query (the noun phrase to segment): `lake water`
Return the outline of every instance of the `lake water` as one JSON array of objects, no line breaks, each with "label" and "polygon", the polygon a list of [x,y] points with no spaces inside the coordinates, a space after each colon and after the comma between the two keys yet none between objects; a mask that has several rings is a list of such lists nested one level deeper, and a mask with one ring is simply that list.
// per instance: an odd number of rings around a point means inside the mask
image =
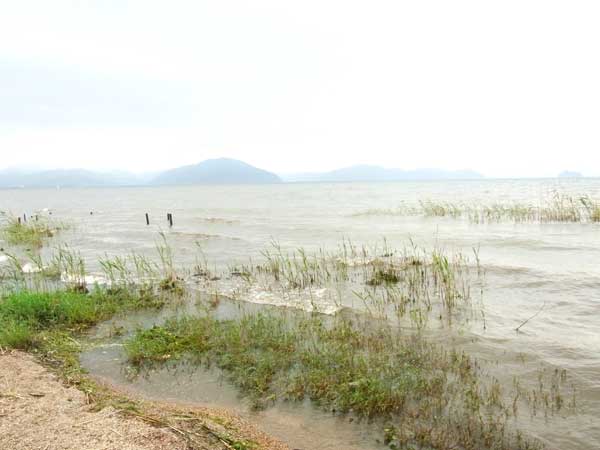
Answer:
[{"label": "lake water", "polygon": [[[513,374],[527,377],[537,366],[566,368],[577,389],[578,414],[565,417],[534,420],[527,417],[521,422],[526,431],[542,439],[551,448],[567,450],[600,448],[600,223],[516,223],[509,222],[478,224],[462,219],[393,215],[359,215],[367,210],[390,209],[418,204],[419,199],[477,204],[524,202],[537,204],[549,198],[554,191],[600,199],[600,179],[580,179],[576,180],[512,180],[323,184],[289,184],[262,186],[215,186],[88,189],[0,190],[0,209],[20,216],[48,208],[56,219],[69,221],[74,225],[59,238],[81,252],[91,271],[98,270],[97,257],[134,251],[153,256],[159,230],[165,232],[179,265],[188,267],[196,263],[200,255],[219,268],[260,257],[260,252],[276,240],[284,249],[302,247],[310,251],[320,248],[336,249],[345,238],[357,244],[382,244],[384,237],[389,247],[405,247],[410,240],[425,248],[438,247],[471,255],[477,247],[487,283],[483,294],[487,329],[476,323],[465,325],[458,337],[469,352],[485,360],[499,363],[496,376],[509,384]],[[518,334],[515,327],[539,312]],[[166,214],[173,213],[174,227],[168,228]],[[146,225],[144,213],[149,213],[151,225]]]}]

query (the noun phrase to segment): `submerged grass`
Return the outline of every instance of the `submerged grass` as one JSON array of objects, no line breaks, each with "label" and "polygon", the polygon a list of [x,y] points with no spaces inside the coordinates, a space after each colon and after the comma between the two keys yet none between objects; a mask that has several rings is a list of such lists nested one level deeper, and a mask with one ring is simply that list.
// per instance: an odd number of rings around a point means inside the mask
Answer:
[{"label": "submerged grass", "polygon": [[239,288],[234,295],[244,298],[244,292],[251,292],[258,287],[265,292],[274,293],[293,304],[298,296],[310,300],[310,305],[303,305],[306,310],[319,311],[319,300],[314,300],[313,292],[319,292],[322,299],[325,295],[329,306],[332,302],[339,310],[351,302],[353,308],[362,308],[377,318],[400,320],[410,319],[418,328],[423,328],[432,316],[446,322],[452,322],[457,315],[472,314],[474,310],[471,294],[471,286],[482,283],[482,272],[477,260],[471,261],[460,253],[451,253],[439,248],[427,252],[413,244],[400,250],[390,249],[385,240],[382,245],[371,247],[357,247],[346,240],[339,249],[332,253],[321,250],[310,253],[302,249],[285,251],[276,243],[262,253],[264,258],[259,264],[231,268],[230,274]]},{"label": "submerged grass", "polygon": [[330,409],[342,412],[353,412],[358,415],[368,417],[399,411],[410,396],[418,397],[428,392],[438,391],[442,381],[433,369],[444,363],[437,358],[426,358],[427,350],[416,342],[404,342],[394,339],[392,334],[381,330],[369,333],[360,332],[349,322],[341,322],[328,326],[318,318],[286,318],[276,315],[258,314],[243,317],[239,320],[218,321],[208,316],[170,321],[164,326],[138,332],[125,346],[130,361],[139,367],[148,363],[180,358],[185,355],[194,356],[216,365],[226,371],[231,380],[260,407],[275,399],[314,399]]},{"label": "submerged grass", "polygon": [[[486,378],[476,361],[463,353],[429,343],[421,333],[403,335],[386,320],[327,318],[319,315],[260,313],[223,321],[208,315],[170,320],[163,326],[139,331],[124,344],[130,363],[139,369],[184,358],[219,367],[258,409],[280,400],[300,401],[306,398],[329,410],[387,422],[382,439],[391,449],[527,450],[542,447],[513,431],[517,400],[506,402],[498,383]],[[462,255],[449,255],[438,249],[428,252],[411,247],[400,252],[384,247],[367,250],[344,242],[339,253],[331,254],[321,251],[310,254],[301,249],[288,254],[276,244],[264,253],[262,262],[231,269],[231,279],[267,290],[311,292],[314,287],[348,284],[357,288],[352,294],[363,298],[368,308],[382,311],[378,318],[387,319],[390,309],[399,316],[408,315],[420,331],[432,313],[450,317],[464,305],[470,305],[470,266]],[[90,326],[128,309],[163,306],[166,296],[174,297],[186,286],[175,272],[172,253],[164,240],[159,247],[160,265],[135,255],[101,260],[101,265],[107,281],[106,288],[87,291],[85,266],[78,253],[64,249],[56,258],[67,289],[44,293],[19,290],[0,298],[0,347],[28,349],[59,365],[64,375],[100,398],[94,385],[88,387],[77,361],[77,335]],[[540,408],[550,404],[559,411],[564,402],[559,389],[562,379],[556,379],[554,392],[520,390],[517,395]],[[205,280],[221,279],[210,274],[206,265],[195,272]]]},{"label": "submerged grass", "polygon": [[278,400],[301,401],[308,398],[322,407],[334,412],[387,422],[383,440],[392,449],[484,450],[489,449],[507,450],[542,448],[541,444],[513,432],[509,422],[513,405],[504,405],[499,385],[484,378],[476,362],[463,353],[441,348],[415,336],[404,336],[389,327],[375,327],[346,319],[333,319],[329,322],[318,316],[258,313],[233,320],[220,321],[210,316],[179,318],[161,326],[139,331],[125,343],[125,347],[130,363],[141,370],[164,362],[186,358],[216,366],[260,409]]}]

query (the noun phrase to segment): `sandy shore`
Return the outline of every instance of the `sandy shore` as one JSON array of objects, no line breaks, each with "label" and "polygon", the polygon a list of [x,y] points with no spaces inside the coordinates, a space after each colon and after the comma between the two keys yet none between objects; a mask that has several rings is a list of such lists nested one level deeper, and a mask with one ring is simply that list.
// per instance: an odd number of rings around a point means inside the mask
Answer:
[{"label": "sandy shore", "polygon": [[[268,450],[287,450],[286,446],[265,435],[247,423],[222,411],[213,412],[203,409],[179,409],[171,405],[143,401],[145,411],[151,411],[148,415],[133,416],[110,406],[96,412],[83,391],[64,385],[57,376],[37,362],[33,356],[20,352],[7,352],[0,355],[0,449],[23,450],[143,450],[185,450],[189,449],[228,450],[235,448],[222,436],[231,436],[233,431],[235,439],[251,441],[257,444],[257,448]],[[157,418],[170,418],[164,421],[153,421]]]}]

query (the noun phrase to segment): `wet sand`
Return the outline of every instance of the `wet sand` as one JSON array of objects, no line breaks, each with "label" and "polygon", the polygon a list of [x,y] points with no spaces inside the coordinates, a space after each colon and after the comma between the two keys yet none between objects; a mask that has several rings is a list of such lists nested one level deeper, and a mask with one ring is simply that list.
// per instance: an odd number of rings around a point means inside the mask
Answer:
[{"label": "wet sand", "polygon": [[0,354],[0,448],[15,450],[79,450],[84,448],[91,450],[186,450],[192,448],[200,450],[227,450],[234,448],[218,438],[219,433],[227,433],[219,423],[225,423],[244,439],[256,442],[262,450],[288,450],[285,446],[255,429],[250,425],[223,411],[191,410],[177,409],[170,405],[146,402],[144,406],[151,410],[176,417],[185,414],[193,414],[201,416],[211,424],[208,428],[202,427],[194,432],[194,447],[190,446],[189,437],[182,434],[178,427],[161,424],[151,424],[146,420],[133,417],[111,407],[96,411],[85,393],[73,387],[65,386],[57,376],[37,362],[33,356],[20,352],[6,352]]}]

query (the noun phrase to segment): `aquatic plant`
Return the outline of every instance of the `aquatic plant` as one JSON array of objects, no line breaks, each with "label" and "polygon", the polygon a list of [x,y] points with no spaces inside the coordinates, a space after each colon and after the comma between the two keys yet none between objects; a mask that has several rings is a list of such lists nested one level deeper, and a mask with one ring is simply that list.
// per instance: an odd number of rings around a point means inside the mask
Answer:
[{"label": "aquatic plant", "polygon": [[[514,403],[505,396],[497,380],[487,378],[475,360],[456,350],[450,350],[431,344],[418,336],[406,336],[387,326],[341,318],[333,319],[299,314],[279,314],[272,312],[245,315],[237,319],[220,321],[209,315],[174,319],[161,326],[139,331],[125,343],[128,360],[139,370],[182,358],[220,368],[228,379],[259,409],[279,400],[301,401],[308,399],[332,412],[385,421],[384,440],[390,448],[481,449],[532,449],[543,448],[540,443],[522,436],[510,425]],[[543,389],[542,399],[558,398],[562,380],[557,378],[550,393]]]},{"label": "aquatic plant", "polygon": [[[543,415],[565,410],[570,404],[562,390],[567,377],[551,375],[534,387],[516,384],[512,392],[485,374],[478,361],[449,346],[431,344],[422,331],[434,317],[450,323],[472,309],[471,292],[483,276],[476,250],[474,263],[462,255],[437,248],[427,252],[412,243],[401,250],[389,248],[387,241],[367,248],[345,240],[335,251],[285,250],[274,241],[258,261],[231,264],[223,274],[210,269],[205,257],[190,274],[211,294],[203,297],[209,311],[218,303],[221,281],[235,284],[242,299],[244,288],[310,296],[317,287],[331,289],[341,299],[349,294],[362,300],[366,314],[330,318],[301,312],[249,314],[233,320],[218,320],[207,313],[198,317],[181,317],[162,326],[139,331],[125,343],[130,363],[139,369],[189,357],[193,362],[217,366],[259,409],[279,400],[300,401],[308,398],[327,410],[386,422],[383,438],[390,448],[483,449],[508,450],[537,448],[537,444],[517,433],[511,420],[523,406]],[[163,235],[157,261],[135,254],[102,259],[100,263],[105,277],[104,287],[90,285],[81,254],[63,245],[52,260],[68,291],[52,291],[47,295],[24,291],[10,294],[0,299],[0,346],[33,349],[47,348],[49,341],[68,343],[78,332],[121,311],[137,308],[161,307],[174,291],[161,286],[172,274],[184,293],[187,285],[175,270],[172,253]],[[406,321],[415,328],[406,332]],[[38,259],[38,267],[49,266]],[[312,311],[319,311],[317,301]]]},{"label": "aquatic plant", "polygon": [[66,225],[55,222],[43,217],[30,218],[29,222],[21,219],[22,218],[8,217],[0,229],[0,233],[5,240],[11,245],[16,245],[29,246],[37,248],[41,247],[48,238],[51,238],[62,229],[66,228]]},{"label": "aquatic plant", "polygon": [[156,249],[160,259],[163,279],[159,283],[159,288],[164,291],[172,292],[178,295],[183,295],[184,293],[183,279],[179,277],[175,269],[173,258],[173,252],[171,247],[168,243],[166,236],[162,231],[159,235],[161,239],[156,245]]},{"label": "aquatic plant", "polygon": [[579,198],[581,203],[585,209],[588,216],[592,222],[600,222],[600,201],[594,200],[590,196],[586,195]]},{"label": "aquatic plant", "polygon": [[[354,297],[359,300],[370,314],[389,319],[392,315],[399,319],[408,318],[422,328],[432,316],[451,322],[454,315],[472,310],[476,306],[471,303],[471,284],[481,284],[482,274],[464,255],[448,253],[439,248],[429,252],[413,244],[400,250],[391,249],[385,240],[382,245],[356,247],[350,241],[344,241],[336,251],[329,252],[322,249],[311,252],[301,249],[285,251],[276,243],[262,252],[263,260],[254,263],[237,265],[230,272],[230,278],[237,278],[235,296],[241,298],[258,287],[261,291],[278,294],[282,299],[298,296],[311,299],[311,310],[319,311],[319,304],[312,302],[313,291],[319,290],[340,307]],[[216,277],[215,290],[219,287],[221,277]]]},{"label": "aquatic plant", "polygon": [[406,216],[445,217],[455,219],[466,219],[473,223],[489,223],[507,221],[518,223],[545,223],[558,222],[567,223],[600,222],[600,201],[594,199],[588,195],[575,196],[557,191],[553,191],[550,196],[542,200],[539,205],[517,202],[484,204],[443,201],[429,199],[419,201],[417,206],[408,206],[404,205],[393,209],[372,209],[352,214],[353,217],[377,216]]},{"label": "aquatic plant", "polygon": [[451,202],[436,202],[429,200],[426,201],[420,201],[421,211],[425,216],[440,217],[445,217],[447,216],[455,218],[462,216],[466,212],[469,210],[463,205],[450,203]]}]

